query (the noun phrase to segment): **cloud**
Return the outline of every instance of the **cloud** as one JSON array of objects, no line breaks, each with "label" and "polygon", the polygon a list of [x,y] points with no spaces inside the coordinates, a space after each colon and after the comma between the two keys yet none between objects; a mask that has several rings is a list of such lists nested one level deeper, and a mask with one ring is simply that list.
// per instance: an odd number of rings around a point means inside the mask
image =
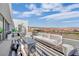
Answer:
[{"label": "cloud", "polygon": [[33,15],[40,16],[41,15],[41,11],[39,10],[33,10],[31,11],[26,11],[22,13],[22,16],[29,16],[29,17]]},{"label": "cloud", "polygon": [[30,3],[29,8],[31,11],[30,12],[35,15],[38,16],[42,15],[42,9],[41,8],[37,8],[35,4],[31,4]]},{"label": "cloud", "polygon": [[37,8],[35,4],[30,4],[29,7],[30,11],[31,9],[30,13],[31,12],[35,15],[39,16],[42,15],[43,12],[48,12],[55,11],[59,11],[64,10],[63,7],[63,5],[58,3],[59,4],[53,3],[45,3],[41,4],[41,7],[39,8]]},{"label": "cloud", "polygon": [[[47,18],[58,19],[62,19],[67,18],[76,17],[76,15],[73,16],[74,13],[76,13],[78,17],[78,15],[79,11],[78,13],[76,12],[72,12],[72,9],[79,8],[79,4],[74,4],[67,6],[63,6],[62,4],[58,3],[45,3],[41,4],[41,7],[39,8],[37,8],[36,4],[32,4],[26,5],[28,4],[25,5],[27,9],[28,7],[30,11],[27,11],[21,12],[13,10],[13,14],[16,15],[18,15],[16,16],[21,18],[26,17],[31,17],[33,15],[40,16],[45,12],[57,11],[61,12],[58,14],[54,14],[43,17],[41,18],[45,18],[49,17]],[[64,14],[65,14],[65,15],[64,16]]]},{"label": "cloud", "polygon": [[68,10],[71,10],[77,8],[79,8],[79,4],[73,4],[65,8]]},{"label": "cloud", "polygon": [[79,21],[62,21],[65,23],[79,23]]},{"label": "cloud", "polygon": [[31,10],[27,11],[21,12],[13,10],[13,15],[15,16],[16,14],[18,18],[22,18],[31,17],[33,15],[39,16],[42,15],[42,11],[38,8],[37,8],[35,4],[31,4],[28,6],[27,4],[25,5],[27,9],[28,8]]},{"label": "cloud", "polygon": [[65,6],[59,3],[44,3],[44,5],[43,3],[41,7],[44,11],[49,12],[50,10],[55,11],[65,12],[72,11],[72,9],[79,8],[79,4],[74,4],[67,6]]},{"label": "cloud", "polygon": [[46,11],[47,12],[53,10],[51,11],[56,11],[65,12],[69,10],[66,10],[64,6],[62,4],[58,3],[45,3],[43,4],[42,5],[42,9]]},{"label": "cloud", "polygon": [[16,18],[25,18],[30,17],[32,13],[30,12],[21,12],[13,10],[13,17]]},{"label": "cloud", "polygon": [[40,9],[35,9],[37,10],[33,10],[31,11],[35,13],[34,14],[38,16],[42,15],[42,10]]},{"label": "cloud", "polygon": [[64,23],[79,23],[79,20],[64,20],[66,21],[61,21]]},{"label": "cloud", "polygon": [[60,20],[69,18],[78,17],[79,17],[79,12],[75,11],[71,12],[66,12],[55,14],[42,17],[41,19],[45,19],[50,20],[48,19],[56,20]]},{"label": "cloud", "polygon": [[[61,11],[63,8],[62,4],[50,3],[45,3],[41,4],[41,7],[40,8],[36,7],[36,4],[30,4],[28,7],[31,13],[32,11],[33,13],[34,14],[38,16],[42,15],[42,13],[46,12],[57,11]],[[27,7],[27,6],[26,5],[26,7]]]},{"label": "cloud", "polygon": [[79,8],[79,4],[73,4],[68,6],[64,6],[61,4],[42,4],[44,9],[51,11],[50,10],[56,11],[60,11],[60,13],[56,14],[54,14],[42,17],[41,19],[46,19],[47,20],[51,19],[55,20],[59,20],[68,18],[79,17],[79,12],[77,11],[72,11],[73,9],[78,8]]},{"label": "cloud", "polygon": [[42,7],[42,8],[47,10],[48,9],[52,9],[54,7],[52,5],[54,4],[44,3],[43,3],[41,7]]},{"label": "cloud", "polygon": [[34,12],[29,12],[25,11],[27,12],[22,12],[21,15],[23,17],[31,17],[33,13]]},{"label": "cloud", "polygon": [[20,12],[13,10],[13,14],[19,14]]},{"label": "cloud", "polygon": [[13,16],[19,18],[26,18],[30,17],[34,15],[39,16],[41,15],[41,11],[39,10],[33,10],[31,11],[25,11],[23,12],[13,11]]},{"label": "cloud", "polygon": [[29,7],[30,10],[36,10],[37,8],[35,4],[30,4]]}]

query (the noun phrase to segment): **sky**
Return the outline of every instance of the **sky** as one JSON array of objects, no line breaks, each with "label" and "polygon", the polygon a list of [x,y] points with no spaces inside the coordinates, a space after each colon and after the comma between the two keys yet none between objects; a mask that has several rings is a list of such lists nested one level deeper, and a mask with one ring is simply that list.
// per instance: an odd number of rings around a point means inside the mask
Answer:
[{"label": "sky", "polygon": [[79,27],[79,3],[13,3],[12,6],[12,10],[13,12],[12,13],[13,17],[12,15],[13,19],[14,20],[18,20],[19,19],[23,20],[28,21],[29,26],[36,27]]}]

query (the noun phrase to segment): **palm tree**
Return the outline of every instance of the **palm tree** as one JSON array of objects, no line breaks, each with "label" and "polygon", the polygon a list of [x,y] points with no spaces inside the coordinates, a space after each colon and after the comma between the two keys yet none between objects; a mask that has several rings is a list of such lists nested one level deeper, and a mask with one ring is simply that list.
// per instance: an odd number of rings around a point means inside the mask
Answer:
[{"label": "palm tree", "polygon": [[11,30],[13,31],[11,32],[15,32],[19,31],[15,28]]}]

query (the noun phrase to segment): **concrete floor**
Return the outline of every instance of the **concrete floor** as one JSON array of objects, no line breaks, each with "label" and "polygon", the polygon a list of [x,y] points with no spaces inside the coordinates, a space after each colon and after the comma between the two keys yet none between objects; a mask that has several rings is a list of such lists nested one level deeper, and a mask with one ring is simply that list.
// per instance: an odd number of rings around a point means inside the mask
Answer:
[{"label": "concrete floor", "polygon": [[0,56],[8,56],[10,50],[11,40],[7,40],[3,41],[0,45]]}]

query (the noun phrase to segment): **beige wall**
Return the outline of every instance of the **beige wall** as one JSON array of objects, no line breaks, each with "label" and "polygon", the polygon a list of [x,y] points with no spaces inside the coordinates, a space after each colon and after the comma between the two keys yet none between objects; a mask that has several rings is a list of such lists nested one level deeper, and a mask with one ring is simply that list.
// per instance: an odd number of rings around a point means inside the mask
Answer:
[{"label": "beige wall", "polygon": [[[11,13],[12,10],[11,10],[11,4],[8,4],[8,3],[0,3],[0,14],[2,16],[3,23],[2,26],[3,26],[3,29],[4,31],[1,33],[2,34],[2,39],[6,39],[8,34],[6,34],[12,30],[12,28],[14,27],[14,22],[13,22],[12,17],[11,18],[12,14]],[[3,24],[5,24],[3,25]],[[1,25],[1,24],[0,25]]]},{"label": "beige wall", "polygon": [[10,25],[8,26],[10,26],[10,30],[14,27],[14,23],[12,19],[12,11],[11,4],[7,3],[0,3],[0,12],[4,17],[6,20]]},{"label": "beige wall", "polygon": [[8,23],[13,24],[13,22],[11,16],[11,5],[7,3],[0,3],[0,12],[4,17],[6,19]]}]

